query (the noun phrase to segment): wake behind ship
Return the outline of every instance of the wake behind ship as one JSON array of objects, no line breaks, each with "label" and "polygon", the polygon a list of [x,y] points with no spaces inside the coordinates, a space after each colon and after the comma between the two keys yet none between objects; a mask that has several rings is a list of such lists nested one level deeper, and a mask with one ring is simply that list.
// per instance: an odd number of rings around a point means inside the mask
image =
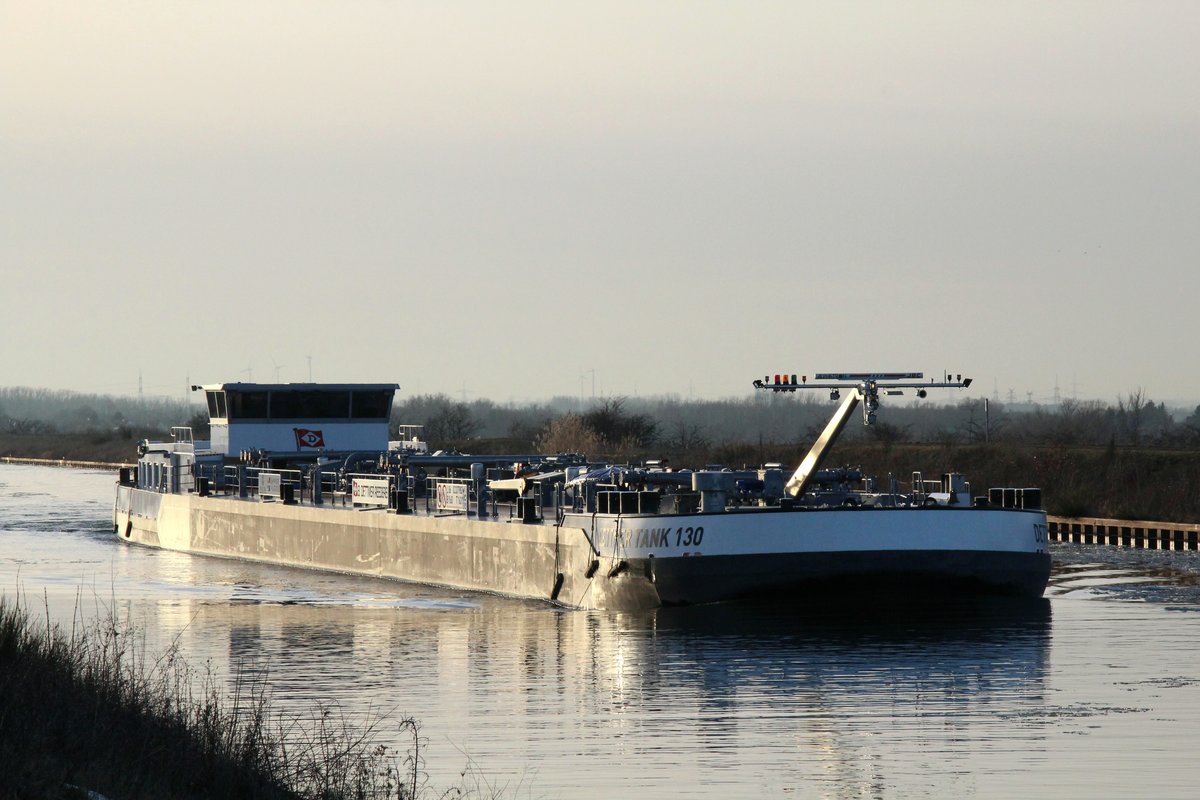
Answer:
[{"label": "wake behind ship", "polygon": [[416,428],[402,425],[400,440],[387,440],[395,384],[219,384],[203,386],[210,419],[211,442],[194,442],[189,428],[174,428],[170,442],[142,442],[136,468],[122,470],[115,494],[114,531],[123,541],[193,553],[374,576],[542,600],[573,608],[622,610],[718,602],[765,595],[786,603],[810,590],[836,594],[879,584],[907,593],[1042,595],[1049,577],[1045,514],[1035,489],[998,488],[976,498],[962,475],[950,473],[929,482],[916,472],[908,485],[877,486],[855,469],[825,470],[820,466],[855,408],[862,404],[864,424],[873,424],[881,393],[968,386],[969,380],[925,382],[919,372],[817,375],[813,384],[784,375],[754,383],[764,391],[828,390],[834,398],[847,394],[813,448],[790,477],[781,469],[672,471],[652,464],[636,467],[593,462],[580,455],[429,453]]}]

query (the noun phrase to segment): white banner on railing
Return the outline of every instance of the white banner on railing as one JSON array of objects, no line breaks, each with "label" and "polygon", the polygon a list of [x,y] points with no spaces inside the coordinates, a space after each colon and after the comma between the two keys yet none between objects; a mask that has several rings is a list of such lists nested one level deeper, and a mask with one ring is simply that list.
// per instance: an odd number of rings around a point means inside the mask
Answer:
[{"label": "white banner on railing", "polygon": [[439,511],[459,511],[466,512],[468,508],[468,485],[461,483],[437,483],[436,506]]},{"label": "white banner on railing", "polygon": [[389,479],[352,478],[352,503],[356,505],[387,506],[389,501]]},{"label": "white banner on railing", "polygon": [[278,498],[281,494],[281,475],[277,473],[259,473],[258,480],[258,494],[261,499]]}]

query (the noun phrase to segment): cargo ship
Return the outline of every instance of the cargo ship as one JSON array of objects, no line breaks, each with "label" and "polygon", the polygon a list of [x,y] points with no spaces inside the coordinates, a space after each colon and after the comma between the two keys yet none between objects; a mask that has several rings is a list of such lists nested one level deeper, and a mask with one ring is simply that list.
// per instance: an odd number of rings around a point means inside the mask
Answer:
[{"label": "cargo ship", "polygon": [[766,597],[789,603],[815,591],[823,598],[870,589],[895,596],[993,594],[1040,598],[1050,575],[1046,517],[1037,489],[1001,487],[976,496],[962,474],[879,483],[855,469],[824,469],[825,458],[859,404],[865,425],[874,424],[881,396],[967,386],[971,380],[947,376],[926,382],[921,373],[835,373],[797,381],[794,374],[754,380],[755,389],[769,392],[828,391],[834,401],[846,395],[798,468],[674,470],[653,462],[636,465],[597,463],[580,454],[475,455],[429,450],[418,426],[400,426],[398,439],[390,439],[390,417],[397,384],[227,383],[192,387],[205,394],[211,439],[196,442],[189,427],[173,428],[169,442],[140,442],[138,464],[119,473],[113,515],[113,533],[125,542],[197,554],[356,574],[532,599],[578,609],[629,610]]}]

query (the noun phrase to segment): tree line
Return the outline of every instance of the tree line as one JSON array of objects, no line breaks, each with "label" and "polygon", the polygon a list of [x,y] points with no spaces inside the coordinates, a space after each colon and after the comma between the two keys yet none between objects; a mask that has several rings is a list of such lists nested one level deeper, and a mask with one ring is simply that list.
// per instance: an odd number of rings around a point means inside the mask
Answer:
[{"label": "tree line", "polygon": [[[811,442],[819,435],[837,404],[825,395],[797,393],[764,393],[747,399],[685,400],[673,396],[644,398],[608,397],[582,404],[571,398],[557,398],[542,404],[500,405],[484,399],[461,403],[444,394],[422,395],[396,401],[393,424],[422,424],[432,446],[479,447],[488,441],[547,451],[572,451],[623,456],[645,455],[652,451],[703,457],[734,444],[778,445]],[[1173,410],[1137,389],[1110,402],[1069,399],[1054,405],[1015,405],[968,397],[952,403],[883,401],[876,424],[868,427],[852,420],[842,437],[851,442],[970,444],[999,442],[1077,446],[1200,447],[1200,405],[1190,411]]]},{"label": "tree line", "polygon": [[[596,398],[586,402],[561,396],[544,402],[499,404],[483,398],[460,403],[444,393],[396,397],[391,419],[393,435],[402,424],[424,425],[424,436],[434,448],[563,452],[569,451],[628,458],[651,457],[659,453],[701,461],[734,445],[778,446],[810,443],[817,437],[837,404],[822,393],[758,393],[750,397],[715,400],[683,399],[677,396]],[[1170,409],[1138,388],[1110,402],[1069,399],[1054,405],[1009,404],[968,397],[949,403],[884,398],[876,424],[868,427],[852,420],[842,438],[851,442],[967,444],[1005,442],[1075,446],[1200,447],[1200,405],[1191,411]],[[157,430],[165,433],[172,425],[191,424],[201,439],[208,434],[205,412],[178,399],[145,399],[17,387],[0,389],[0,433],[83,433]]]},{"label": "tree line", "polygon": [[184,423],[196,416],[197,408],[177,399],[155,398],[144,399],[23,387],[0,388],[0,432],[33,434],[118,432],[151,429],[164,429]]}]

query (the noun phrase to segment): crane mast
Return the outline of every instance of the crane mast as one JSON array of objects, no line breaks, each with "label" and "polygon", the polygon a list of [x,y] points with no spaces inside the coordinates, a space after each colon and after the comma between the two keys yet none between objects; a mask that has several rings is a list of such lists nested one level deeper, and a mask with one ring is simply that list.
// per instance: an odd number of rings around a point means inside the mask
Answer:
[{"label": "crane mast", "polygon": [[794,392],[801,389],[821,389],[829,391],[831,400],[838,400],[845,389],[846,396],[785,486],[785,492],[792,497],[802,496],[860,402],[863,407],[863,423],[866,427],[875,423],[881,392],[889,396],[902,395],[905,389],[914,389],[917,397],[924,398],[929,388],[968,388],[973,379],[946,374],[941,382],[931,380],[925,383],[923,373],[912,373],[818,373],[811,384],[805,375],[800,383],[796,381],[796,375],[777,374],[771,382],[771,376],[752,382],[756,389],[778,392]]}]

